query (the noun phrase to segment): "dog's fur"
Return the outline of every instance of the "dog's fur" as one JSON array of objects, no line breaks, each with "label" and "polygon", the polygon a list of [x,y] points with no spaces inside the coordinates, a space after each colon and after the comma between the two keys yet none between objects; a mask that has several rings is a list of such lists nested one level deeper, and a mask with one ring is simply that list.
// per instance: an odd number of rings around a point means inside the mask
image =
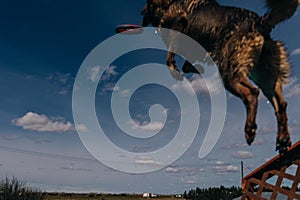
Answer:
[{"label": "dog's fur", "polygon": [[[219,69],[225,88],[233,94],[241,98],[246,107],[247,113],[247,117],[245,127],[245,135],[248,145],[252,143],[255,137],[257,127],[256,122],[256,118],[259,90],[250,82],[249,78],[261,89],[263,93],[273,105],[277,119],[278,131],[276,149],[281,153],[286,151],[291,144],[290,135],[288,129],[286,108],[287,104],[282,95],[282,85],[287,82],[290,72],[290,65],[288,61],[288,56],[282,42],[273,40],[270,35],[271,30],[279,23],[286,20],[292,16],[298,7],[298,0],[265,0],[268,11],[264,16],[259,16],[255,13],[251,11],[236,7],[222,6],[214,0],[148,0],[142,11],[143,19],[142,25],[145,26],[152,24],[153,26],[171,29],[181,32],[189,36],[198,42],[209,52],[211,56],[218,65]],[[167,64],[172,73],[172,75],[180,72],[175,64],[174,53],[168,51]],[[198,73],[198,71],[193,65],[186,61],[182,69],[186,73]]]}]

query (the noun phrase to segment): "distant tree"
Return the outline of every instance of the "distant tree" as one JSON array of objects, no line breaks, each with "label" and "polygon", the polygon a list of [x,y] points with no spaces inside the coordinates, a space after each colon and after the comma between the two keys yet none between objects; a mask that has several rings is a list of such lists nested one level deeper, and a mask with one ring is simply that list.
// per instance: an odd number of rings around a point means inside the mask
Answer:
[{"label": "distant tree", "polygon": [[184,191],[183,198],[187,198],[188,197],[187,192],[188,191]]},{"label": "distant tree", "polygon": [[186,193],[185,192],[186,196],[185,198],[189,200],[229,200],[233,199],[242,195],[241,188],[233,186],[229,188],[226,188],[225,186],[221,186],[218,188],[215,187],[213,188],[200,189],[198,186],[195,190],[193,189]]}]

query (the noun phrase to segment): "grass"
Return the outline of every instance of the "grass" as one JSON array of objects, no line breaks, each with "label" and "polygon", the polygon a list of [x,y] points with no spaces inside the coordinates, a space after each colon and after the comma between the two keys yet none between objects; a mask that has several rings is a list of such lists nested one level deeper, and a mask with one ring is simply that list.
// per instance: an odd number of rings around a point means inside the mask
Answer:
[{"label": "grass", "polygon": [[20,181],[14,177],[14,178],[11,179],[7,178],[3,179],[0,183],[0,200],[44,200],[44,197],[42,192],[36,189],[26,186],[26,183],[21,181]]},{"label": "grass", "polygon": [[[50,193],[42,192],[39,190],[30,187],[24,182],[19,180],[14,177],[13,179],[6,178],[0,181],[0,200],[86,200],[142,200],[146,200],[150,198],[143,198],[141,194],[98,194],[94,193],[86,194],[64,193]],[[179,198],[168,196],[159,196],[151,199],[163,200],[178,200]]]},{"label": "grass", "polygon": [[50,193],[48,194],[47,194],[45,199],[48,200],[86,200],[84,199],[93,200],[145,200],[149,199],[166,200],[178,200],[179,198],[172,197],[168,196],[160,196],[156,198],[144,198],[140,195],[118,194],[120,195],[108,194],[69,194],[59,193],[61,194],[55,193]]}]

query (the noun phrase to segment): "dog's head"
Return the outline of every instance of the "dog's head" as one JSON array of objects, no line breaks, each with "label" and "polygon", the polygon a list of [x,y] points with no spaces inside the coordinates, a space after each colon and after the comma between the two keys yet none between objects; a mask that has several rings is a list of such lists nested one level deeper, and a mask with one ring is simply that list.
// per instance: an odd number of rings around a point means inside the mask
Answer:
[{"label": "dog's head", "polygon": [[164,13],[175,0],[147,0],[147,2],[143,9],[142,9],[141,13],[144,17],[143,16],[142,26],[146,26],[150,24],[151,24],[156,27],[159,26],[160,21],[164,14]]}]

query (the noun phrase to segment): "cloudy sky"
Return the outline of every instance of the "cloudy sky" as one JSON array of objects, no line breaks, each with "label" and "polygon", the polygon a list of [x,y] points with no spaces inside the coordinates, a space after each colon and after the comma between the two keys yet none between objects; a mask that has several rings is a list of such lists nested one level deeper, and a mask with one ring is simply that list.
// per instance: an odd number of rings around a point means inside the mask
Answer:
[{"label": "cloudy sky", "polygon": [[[258,128],[256,140],[252,146],[246,146],[243,132],[245,112],[242,102],[227,92],[227,110],[224,128],[220,137],[210,154],[203,159],[199,159],[198,154],[210,116],[210,102],[202,83],[198,77],[188,76],[200,102],[200,127],[194,142],[177,161],[155,172],[138,174],[122,172],[105,166],[88,153],[76,130],[72,109],[72,92],[77,73],[86,56],[99,44],[114,35],[114,27],[119,24],[128,23],[139,24],[141,20],[140,11],[144,4],[142,0],[126,1],[117,0],[110,2],[93,0],[76,2],[52,0],[39,0],[17,1],[1,1],[0,6],[0,124],[0,177],[15,176],[33,185],[49,191],[102,192],[131,192],[180,193],[192,188],[224,185],[229,186],[240,184],[240,162],[244,161],[246,174],[267,160],[275,156],[276,122],[273,109],[264,97],[260,96],[259,109],[257,118]],[[133,51],[115,60],[103,73],[95,94],[95,109],[99,123],[110,140],[118,146],[131,152],[150,152],[164,147],[175,135],[181,115],[192,122],[196,120],[187,113],[178,113],[179,104],[174,95],[169,89],[155,84],[149,84],[137,89],[134,93],[128,89],[114,84],[127,72],[138,65],[154,62],[164,64],[166,52],[158,50]],[[299,37],[300,17],[297,13],[287,22],[278,26],[272,33],[273,38],[282,40],[287,48],[293,68],[289,84],[285,86],[284,93],[288,103],[289,125],[293,142],[300,140],[300,120],[299,111],[300,89],[300,44]],[[140,129],[145,133],[160,131],[155,137],[141,138],[128,136],[116,125],[111,108],[110,99],[113,91],[122,97],[127,97],[132,93],[129,108],[132,119],[125,123],[134,132]],[[222,4],[239,6],[256,11],[261,15],[265,12],[262,0],[247,1],[221,0]],[[87,77],[91,82],[97,82],[101,66],[90,66]],[[165,123],[159,121],[148,124],[150,119],[148,112],[150,108],[158,111]],[[149,158],[141,157],[135,160],[137,165],[160,165]],[[89,126],[79,123],[77,129],[81,132],[89,132]],[[118,161],[117,166],[125,165],[125,161]],[[99,146],[100,153],[108,151]],[[179,88],[175,81],[173,89]],[[154,103],[162,106],[153,108]],[[113,152],[107,152],[108,156]]]}]

